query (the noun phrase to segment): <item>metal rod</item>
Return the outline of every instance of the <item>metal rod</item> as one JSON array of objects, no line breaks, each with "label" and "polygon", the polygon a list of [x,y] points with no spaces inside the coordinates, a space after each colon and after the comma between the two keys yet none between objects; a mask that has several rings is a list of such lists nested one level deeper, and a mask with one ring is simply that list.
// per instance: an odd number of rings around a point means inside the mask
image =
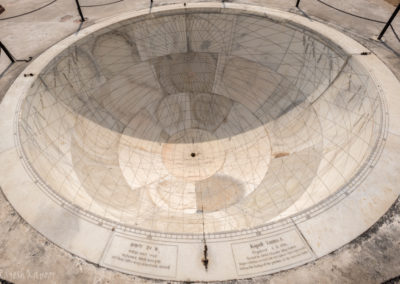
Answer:
[{"label": "metal rod", "polygon": [[0,51],[1,49],[4,50],[5,53],[12,62],[13,64],[16,61],[12,54],[10,52],[0,40]]},{"label": "metal rod", "polygon": [[297,0],[296,5],[297,9],[299,6],[300,0]]},{"label": "metal rod", "polygon": [[85,19],[83,15],[79,1],[80,0],[76,0],[77,7],[79,14],[81,18],[81,22],[84,22],[85,20]]},{"label": "metal rod", "polygon": [[400,4],[398,4],[397,8],[395,10],[388,21],[385,25],[383,29],[379,35],[378,38],[378,40],[382,40],[381,39],[390,25],[391,25],[392,20],[393,21],[400,9]]},{"label": "metal rod", "polygon": [[0,40],[0,53],[2,48],[3,49],[7,56],[8,56],[12,63],[19,62],[29,62],[34,58],[30,57],[27,59],[16,59],[6,47]]}]

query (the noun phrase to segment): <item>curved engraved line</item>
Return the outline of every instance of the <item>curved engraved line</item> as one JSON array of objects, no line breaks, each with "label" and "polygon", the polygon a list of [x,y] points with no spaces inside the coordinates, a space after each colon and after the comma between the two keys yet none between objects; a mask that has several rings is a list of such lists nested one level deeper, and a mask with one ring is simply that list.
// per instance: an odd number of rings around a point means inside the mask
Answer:
[{"label": "curved engraved line", "polygon": [[[353,177],[349,182],[344,185],[336,193],[315,205],[295,214],[289,216],[281,220],[242,230],[236,230],[213,233],[206,234],[208,238],[219,238],[222,236],[228,236],[232,234],[239,235],[251,234],[260,230],[267,231],[269,226],[274,228],[287,226],[291,222],[301,223],[312,217],[319,215],[339,202],[355,189],[366,178],[381,155],[386,138],[387,133],[388,115],[385,101],[382,96],[382,92],[376,84],[379,95],[381,110],[381,120],[378,137],[376,138],[376,142],[365,163]],[[54,201],[72,213],[92,223],[106,227],[115,227],[127,231],[138,233],[146,236],[154,234],[162,237],[175,239],[179,238],[203,239],[202,234],[176,233],[165,233],[157,231],[144,229],[137,227],[131,226],[99,216],[83,209],[71,203],[52,190],[42,179],[31,165],[20,142],[19,131],[19,111],[24,99],[23,97],[19,103],[15,121],[17,145],[23,165],[31,176],[34,182]],[[374,79],[371,73],[370,74],[373,80]]]},{"label": "curved engraved line", "polygon": [[13,16],[12,16],[5,18],[0,18],[0,20],[6,20],[19,17],[33,13],[47,7],[48,6],[52,4],[58,0],[53,0],[53,1],[42,6],[38,8],[28,12],[21,14]]},{"label": "curved engraved line", "polygon": [[[379,124],[379,132],[374,146],[365,162],[349,182],[343,185],[337,192],[316,204],[302,211],[289,216],[283,219],[247,229],[227,231],[214,233],[206,233],[207,238],[219,238],[233,235],[242,235],[251,234],[257,231],[263,230],[264,231],[270,228],[284,227],[293,222],[300,223],[305,221],[311,217],[317,216],[333,206],[343,199],[350,193],[354,191],[358,185],[364,181],[379,159],[383,151],[388,131],[388,113],[384,93],[375,77],[364,65],[361,66],[367,71],[374,82],[378,92],[378,96],[381,108],[381,120]],[[131,226],[99,216],[83,209],[71,203],[52,190],[41,178],[30,164],[21,143],[19,135],[19,117],[22,103],[26,96],[25,94],[18,103],[14,123],[15,130],[14,133],[16,147],[23,165],[32,179],[43,191],[47,195],[54,201],[72,213],[92,223],[108,228],[116,228],[131,232],[148,236],[149,234],[171,239],[183,238],[198,239],[203,239],[203,234],[175,233],[165,233],[158,231],[149,230]]]}]

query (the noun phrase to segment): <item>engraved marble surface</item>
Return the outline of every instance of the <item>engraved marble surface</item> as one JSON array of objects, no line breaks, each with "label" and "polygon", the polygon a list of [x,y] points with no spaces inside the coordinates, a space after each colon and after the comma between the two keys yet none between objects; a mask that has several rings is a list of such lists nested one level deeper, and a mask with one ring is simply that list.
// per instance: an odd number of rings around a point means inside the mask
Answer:
[{"label": "engraved marble surface", "polygon": [[[396,155],[383,144],[399,145],[388,125],[387,101],[391,102],[398,83],[382,63],[373,56],[364,59],[352,55],[365,49],[350,40],[339,47],[331,42],[346,37],[332,30],[328,34],[329,40],[319,35],[323,25],[306,23],[292,15],[266,10],[268,18],[247,6],[231,5],[222,11],[207,4],[193,4],[193,10],[183,9],[179,6],[163,7],[149,16],[142,12],[113,19],[87,29],[87,36],[72,37],[47,53],[44,61],[29,67],[38,72],[38,76],[22,84],[17,81],[1,104],[1,133],[10,138],[1,142],[1,171],[25,174],[18,180],[3,176],[1,182],[7,196],[21,214],[47,237],[66,249],[102,265],[126,272],[158,278],[175,279],[219,280],[273,272],[299,265],[329,252],[352,239],[372,224],[392,203],[398,193],[393,189],[387,190],[381,183],[395,180],[376,181],[381,172],[374,169]],[[283,236],[279,244],[291,248],[285,251],[270,249],[282,257],[279,262],[260,262],[251,268],[244,262],[258,253],[248,249],[259,241],[266,245],[279,233]],[[129,245],[130,237],[161,251],[158,257],[130,265],[123,248]],[[211,255],[226,256],[227,264],[223,269],[213,262],[206,272],[200,261],[205,238]],[[342,238],[332,238],[322,226],[327,223],[345,226]],[[341,214],[364,220],[353,227]],[[150,261],[159,261],[167,271],[151,268]],[[389,78],[382,82],[382,74],[375,74],[372,65]],[[358,213],[367,203],[370,214]],[[68,234],[59,229],[60,222],[66,224]],[[171,263],[171,254],[178,260]]]}]

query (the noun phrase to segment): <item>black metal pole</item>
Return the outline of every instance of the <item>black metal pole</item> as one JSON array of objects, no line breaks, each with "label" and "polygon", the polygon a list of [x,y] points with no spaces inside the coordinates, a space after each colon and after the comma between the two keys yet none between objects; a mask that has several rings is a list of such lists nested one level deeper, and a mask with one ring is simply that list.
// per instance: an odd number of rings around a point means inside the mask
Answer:
[{"label": "black metal pole", "polygon": [[79,1],[80,0],[76,0],[77,7],[79,14],[81,18],[81,22],[84,22],[85,20],[85,19],[83,15]]},{"label": "black metal pole", "polygon": [[299,6],[300,0],[297,0],[296,5],[297,9]]},{"label": "black metal pole", "polygon": [[4,50],[5,54],[7,55],[12,62],[13,64],[16,60],[15,59],[9,51],[0,40],[0,49]]},{"label": "black metal pole", "polygon": [[400,9],[400,4],[398,4],[397,8],[395,10],[388,21],[385,25],[383,29],[379,35],[378,38],[378,40],[382,40],[381,39],[388,28],[391,24],[391,23],[396,16]]}]

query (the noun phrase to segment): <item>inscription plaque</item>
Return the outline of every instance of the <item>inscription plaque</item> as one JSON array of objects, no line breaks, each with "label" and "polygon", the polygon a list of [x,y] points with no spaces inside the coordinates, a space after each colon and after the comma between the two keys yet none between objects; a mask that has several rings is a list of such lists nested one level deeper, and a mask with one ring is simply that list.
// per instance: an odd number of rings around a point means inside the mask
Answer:
[{"label": "inscription plaque", "polygon": [[311,260],[313,255],[308,246],[295,230],[291,230],[274,236],[262,238],[256,240],[232,244],[232,250],[238,275],[246,275],[251,274],[264,273],[280,269]]},{"label": "inscription plaque", "polygon": [[152,242],[144,242],[118,235],[114,235],[103,258],[103,265],[120,270],[156,276],[171,277],[175,277],[176,271],[177,254],[178,250],[177,246],[161,244]]}]

